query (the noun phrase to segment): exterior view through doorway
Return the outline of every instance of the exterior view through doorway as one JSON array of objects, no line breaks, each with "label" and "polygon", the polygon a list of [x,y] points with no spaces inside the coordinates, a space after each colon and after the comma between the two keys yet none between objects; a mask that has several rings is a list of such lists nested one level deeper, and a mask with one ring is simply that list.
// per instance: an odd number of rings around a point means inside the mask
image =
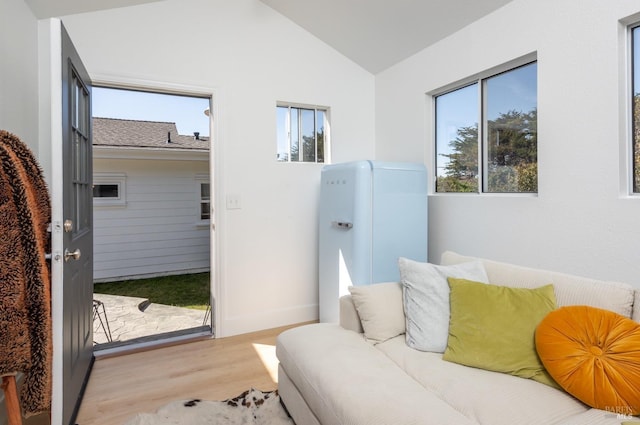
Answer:
[{"label": "exterior view through doorway", "polygon": [[212,334],[211,294],[211,274],[212,184],[210,176],[211,118],[211,95],[178,93],[174,91],[93,86],[93,137],[94,274],[93,317],[94,350],[98,352],[126,350],[134,346],[159,344],[163,341]]}]

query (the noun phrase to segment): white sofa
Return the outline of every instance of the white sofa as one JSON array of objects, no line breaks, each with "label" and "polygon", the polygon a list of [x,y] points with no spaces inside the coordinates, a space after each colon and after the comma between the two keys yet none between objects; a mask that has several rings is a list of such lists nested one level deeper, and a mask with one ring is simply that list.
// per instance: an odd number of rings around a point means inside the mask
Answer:
[{"label": "white sofa", "polygon": [[[282,333],[278,338],[276,351],[279,362],[279,394],[297,425],[381,425],[385,424],[476,425],[560,424],[565,425],[616,424],[633,419],[610,412],[590,408],[565,392],[531,380],[444,361],[440,353],[418,351],[407,346],[404,334],[375,345],[365,339],[357,311],[349,295],[340,299],[341,313],[340,325],[321,323],[295,328]],[[627,284],[601,281],[491,261],[482,260],[490,283],[505,286],[533,288],[553,282],[558,306],[585,305],[611,310],[640,322],[640,292]],[[443,253],[441,264],[448,265],[464,262],[472,259],[451,252]],[[391,309],[404,308],[394,302],[387,306]]]}]

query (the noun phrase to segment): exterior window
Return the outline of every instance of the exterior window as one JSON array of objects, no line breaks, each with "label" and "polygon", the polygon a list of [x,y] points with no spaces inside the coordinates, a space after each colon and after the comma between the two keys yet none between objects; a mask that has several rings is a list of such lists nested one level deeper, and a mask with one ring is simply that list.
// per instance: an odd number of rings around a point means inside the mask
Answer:
[{"label": "exterior window", "polygon": [[126,205],[126,175],[121,173],[96,173],[93,177],[93,202],[95,206],[122,206]]},{"label": "exterior window", "polygon": [[633,193],[640,193],[640,25],[631,29],[632,59],[632,132],[633,137],[632,141],[633,147]]},{"label": "exterior window", "polygon": [[93,187],[93,198],[119,199],[119,184],[95,184]]},{"label": "exterior window", "polygon": [[328,108],[315,106],[306,106],[277,103],[277,150],[276,157],[278,162],[302,162],[323,163],[328,161],[326,153],[328,152]]},{"label": "exterior window", "polygon": [[533,62],[513,69],[475,80],[465,85],[435,96],[436,148],[436,192],[537,193],[537,63]]},{"label": "exterior window", "polygon": [[200,220],[210,220],[210,183],[200,183]]},{"label": "exterior window", "polygon": [[478,113],[477,109],[478,101],[478,83],[470,85],[439,96],[435,97],[436,119],[436,168],[437,172],[436,185],[436,192],[478,192]]},{"label": "exterior window", "polygon": [[205,173],[195,175],[195,181],[197,185],[198,200],[197,207],[199,224],[207,224],[211,217],[211,191],[209,175]]}]

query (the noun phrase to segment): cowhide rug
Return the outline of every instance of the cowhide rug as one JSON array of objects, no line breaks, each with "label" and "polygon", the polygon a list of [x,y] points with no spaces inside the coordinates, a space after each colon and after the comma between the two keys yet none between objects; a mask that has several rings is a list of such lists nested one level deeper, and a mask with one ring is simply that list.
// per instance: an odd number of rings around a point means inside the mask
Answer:
[{"label": "cowhide rug", "polygon": [[158,409],[155,414],[141,413],[129,420],[125,425],[208,425],[212,424],[239,425],[295,425],[280,402],[280,398],[277,391],[267,392],[251,389],[236,397],[225,401],[209,401],[196,399],[190,400],[174,401]]}]

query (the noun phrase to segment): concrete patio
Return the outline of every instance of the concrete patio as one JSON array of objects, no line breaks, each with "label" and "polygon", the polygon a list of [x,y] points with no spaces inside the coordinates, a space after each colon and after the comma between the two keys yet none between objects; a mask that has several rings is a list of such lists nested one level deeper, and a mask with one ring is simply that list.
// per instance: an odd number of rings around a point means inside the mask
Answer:
[{"label": "concrete patio", "polygon": [[99,294],[94,294],[94,299],[103,303],[97,307],[101,317],[96,316],[94,311],[94,344],[103,344],[109,342],[105,330],[110,330],[112,342],[122,342],[151,335],[188,329],[211,324],[208,322],[203,324],[205,317],[205,311],[152,303],[142,310],[139,306],[149,300],[141,298]]}]

